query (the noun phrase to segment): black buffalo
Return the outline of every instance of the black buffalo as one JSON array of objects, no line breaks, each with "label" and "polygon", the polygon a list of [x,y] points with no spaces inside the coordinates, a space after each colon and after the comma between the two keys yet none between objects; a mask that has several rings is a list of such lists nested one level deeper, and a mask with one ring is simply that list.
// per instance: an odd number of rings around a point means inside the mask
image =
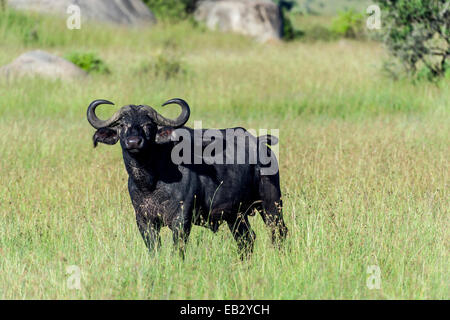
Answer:
[{"label": "black buffalo", "polygon": [[[97,130],[93,137],[94,147],[99,143],[112,145],[120,141],[125,167],[129,175],[128,184],[129,193],[135,210],[137,225],[147,247],[151,251],[160,245],[159,231],[162,226],[167,226],[172,230],[174,243],[183,254],[192,224],[205,226],[216,232],[221,222],[226,221],[237,243],[242,255],[252,253],[255,235],[247,218],[257,210],[271,231],[273,244],[278,245],[286,237],[287,231],[282,215],[282,204],[278,170],[271,174],[262,174],[269,164],[260,161],[240,163],[198,161],[195,155],[182,163],[173,160],[173,151],[184,139],[194,148],[200,145],[201,150],[205,150],[215,139],[222,139],[226,144],[231,139],[224,134],[226,129],[214,131],[223,134],[223,138],[196,140],[195,136],[201,128],[195,130],[184,126],[190,115],[190,108],[183,99],[172,99],[162,105],[177,104],[181,107],[181,114],[175,119],[167,119],[147,105],[128,105],[121,108],[109,120],[101,120],[96,116],[95,109],[102,104],[114,104],[106,100],[94,100],[87,109],[87,120]],[[273,152],[265,145],[276,144],[277,138],[268,135],[256,138],[240,127],[239,135],[247,137],[244,148],[233,139],[232,145],[236,156],[241,151],[249,159],[251,151],[264,149],[266,153],[274,159]],[[223,156],[216,150],[212,155]]]}]

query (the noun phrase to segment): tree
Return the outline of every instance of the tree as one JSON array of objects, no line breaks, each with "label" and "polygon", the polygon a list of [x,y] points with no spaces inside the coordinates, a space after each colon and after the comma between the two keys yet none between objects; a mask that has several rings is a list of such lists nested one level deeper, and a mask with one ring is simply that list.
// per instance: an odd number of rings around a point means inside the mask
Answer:
[{"label": "tree", "polygon": [[392,53],[396,57],[401,61],[405,69],[410,73],[415,74],[420,70],[426,68],[430,78],[434,78],[444,75],[450,68],[449,62],[450,54],[450,0],[376,0],[380,5],[383,11],[382,20],[384,30],[387,30],[385,34],[385,42]]}]

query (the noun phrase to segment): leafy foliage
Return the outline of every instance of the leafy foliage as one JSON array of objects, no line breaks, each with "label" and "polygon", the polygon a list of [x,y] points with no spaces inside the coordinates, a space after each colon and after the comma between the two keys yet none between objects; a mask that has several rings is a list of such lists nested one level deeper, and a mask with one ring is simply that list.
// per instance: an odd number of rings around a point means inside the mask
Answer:
[{"label": "leafy foliage", "polygon": [[155,14],[159,19],[167,19],[171,20],[182,19],[186,19],[190,13],[194,12],[198,0],[143,0],[148,6]]},{"label": "leafy foliage", "polygon": [[163,54],[161,53],[156,56],[152,62],[144,67],[143,72],[149,72],[153,73],[153,75],[157,77],[161,77],[167,80],[175,77],[179,75],[185,74],[186,71],[182,64],[181,60],[174,56]]},{"label": "leafy foliage", "polygon": [[444,76],[449,65],[447,60],[450,56],[450,2],[447,0],[429,0],[425,1],[417,0],[376,0],[385,11],[383,18],[384,28],[387,32],[384,40],[393,55],[400,60],[404,68],[408,73],[416,75],[421,78],[433,79],[440,76]]},{"label": "leafy foliage", "polygon": [[181,58],[180,52],[178,47],[176,43],[170,40],[169,40],[164,43],[163,49],[160,52],[156,53],[150,61],[145,61],[140,64],[135,72],[140,75],[149,74],[155,77],[160,78],[166,80],[172,79],[187,74],[187,70]]},{"label": "leafy foliage", "polygon": [[93,53],[89,53],[71,52],[64,57],[82,69],[89,73],[93,72],[103,74],[109,74],[110,71],[107,65],[98,57]]},{"label": "leafy foliage", "polygon": [[364,17],[362,14],[357,12],[353,10],[344,11],[339,13],[337,17],[332,22],[331,30],[337,34],[337,35],[342,36],[349,38],[356,38],[362,34]]},{"label": "leafy foliage", "polygon": [[293,40],[302,36],[305,33],[300,30],[295,29],[289,16],[290,11],[297,6],[297,2],[292,0],[276,0],[274,1],[279,7],[279,8],[283,24],[282,35],[283,39],[288,40]]}]

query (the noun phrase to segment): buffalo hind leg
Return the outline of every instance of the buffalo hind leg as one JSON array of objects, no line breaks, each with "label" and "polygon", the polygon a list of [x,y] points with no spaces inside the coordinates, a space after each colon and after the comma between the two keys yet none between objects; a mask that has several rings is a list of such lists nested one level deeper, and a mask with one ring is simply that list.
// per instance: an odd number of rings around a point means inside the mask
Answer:
[{"label": "buffalo hind leg", "polygon": [[283,219],[281,194],[279,184],[279,177],[277,173],[276,175],[271,175],[261,176],[259,191],[262,203],[259,209],[260,214],[264,222],[270,229],[272,238],[272,242],[275,246],[279,247],[286,237],[288,230]]},{"label": "buffalo hind leg", "polygon": [[233,236],[237,243],[241,259],[242,260],[251,256],[253,249],[254,243],[256,236],[254,232],[251,228],[250,224],[247,217],[240,216],[234,221],[228,221],[228,225]]}]

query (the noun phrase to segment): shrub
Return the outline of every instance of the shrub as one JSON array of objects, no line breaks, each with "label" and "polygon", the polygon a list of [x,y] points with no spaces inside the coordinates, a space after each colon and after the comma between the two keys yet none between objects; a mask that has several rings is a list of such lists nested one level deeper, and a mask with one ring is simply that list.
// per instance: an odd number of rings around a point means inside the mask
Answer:
[{"label": "shrub", "polygon": [[446,69],[444,76],[445,79],[450,80],[450,62],[446,62],[445,71]]},{"label": "shrub", "polygon": [[376,0],[385,11],[383,15],[383,30],[387,30],[384,40],[394,57],[398,58],[406,72],[422,79],[433,79],[441,76],[445,76],[449,66],[448,59],[450,56],[450,8],[448,0],[430,0],[426,1],[412,0]]},{"label": "shrub", "polygon": [[194,12],[198,0],[143,0],[147,5],[157,17],[157,18],[162,19],[176,20],[177,19],[186,19],[190,13]]},{"label": "shrub", "polygon": [[422,66],[417,72],[417,79],[419,80],[423,80],[432,81],[433,79],[433,75],[431,70],[426,66]]},{"label": "shrub", "polygon": [[295,29],[289,16],[290,11],[297,6],[297,2],[290,0],[275,0],[279,8],[282,21],[282,38],[286,40],[293,40],[302,36],[304,33],[300,30]]},{"label": "shrub", "polygon": [[150,62],[143,62],[136,70],[138,74],[151,74],[156,77],[160,77],[166,80],[177,77],[177,76],[186,74],[186,69],[183,65],[182,61],[178,57],[168,53],[158,53]]},{"label": "shrub", "polygon": [[364,17],[363,14],[358,13],[352,9],[348,11],[344,11],[339,13],[338,15],[332,22],[331,30],[338,35],[349,38],[354,38],[358,37],[362,35]]},{"label": "shrub", "polygon": [[159,54],[155,59],[153,66],[153,71],[156,76],[161,76],[166,79],[173,78],[180,74],[183,74],[185,71],[180,60],[176,57],[170,56],[163,54]]},{"label": "shrub", "polygon": [[73,52],[66,55],[65,58],[73,63],[82,69],[89,73],[93,72],[103,74],[109,74],[110,71],[107,65],[98,57],[93,53],[85,53]]}]

